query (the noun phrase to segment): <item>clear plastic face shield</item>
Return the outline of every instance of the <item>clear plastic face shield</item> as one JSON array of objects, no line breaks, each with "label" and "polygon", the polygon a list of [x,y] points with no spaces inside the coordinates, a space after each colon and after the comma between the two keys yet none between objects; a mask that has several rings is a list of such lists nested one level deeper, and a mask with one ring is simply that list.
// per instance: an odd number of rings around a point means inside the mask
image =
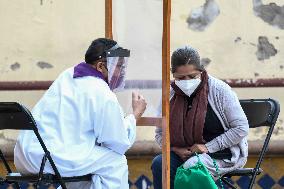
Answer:
[{"label": "clear plastic face shield", "polygon": [[106,52],[107,65],[108,73],[108,81],[110,89],[115,92],[118,92],[124,89],[125,85],[125,83],[126,77],[125,79],[126,74],[126,70],[128,62],[128,59],[130,55],[130,51],[127,49],[123,49],[118,47],[118,46],[114,49],[112,48]]}]

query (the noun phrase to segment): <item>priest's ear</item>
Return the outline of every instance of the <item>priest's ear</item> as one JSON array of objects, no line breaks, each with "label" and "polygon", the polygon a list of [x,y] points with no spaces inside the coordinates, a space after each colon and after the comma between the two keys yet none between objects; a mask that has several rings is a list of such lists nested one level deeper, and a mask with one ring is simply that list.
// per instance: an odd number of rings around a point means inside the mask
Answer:
[{"label": "priest's ear", "polygon": [[106,62],[102,61],[97,61],[93,66],[96,70],[102,73],[105,77],[106,79],[108,75],[107,65],[106,67]]},{"label": "priest's ear", "polygon": [[99,61],[95,63],[94,66],[96,69],[98,71],[102,73],[103,73],[103,69],[105,68],[104,63],[100,61]]}]

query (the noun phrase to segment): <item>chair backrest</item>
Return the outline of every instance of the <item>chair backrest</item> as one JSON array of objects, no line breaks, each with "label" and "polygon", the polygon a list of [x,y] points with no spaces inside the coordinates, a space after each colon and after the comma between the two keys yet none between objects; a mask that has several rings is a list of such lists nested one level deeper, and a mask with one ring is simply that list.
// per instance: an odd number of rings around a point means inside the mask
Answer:
[{"label": "chair backrest", "polygon": [[250,99],[248,100],[240,100],[240,103],[247,117],[249,124],[250,128],[254,128],[262,126],[267,126],[269,127],[274,126],[277,120],[280,111],[280,107],[279,103],[275,100],[271,99]]},{"label": "chair backrest", "polygon": [[20,104],[16,102],[0,102],[0,130],[6,129],[23,130],[32,130],[37,127],[36,126],[32,116],[30,112],[27,108]]},{"label": "chair backrest", "polygon": [[250,183],[248,188],[250,189],[252,188],[256,178],[257,174],[258,171],[262,162],[266,151],[276,123],[280,110],[280,105],[276,100],[272,99],[252,99],[248,100],[240,100],[240,103],[247,117],[249,124],[250,128],[255,128],[263,126],[265,126],[269,127],[268,131],[266,136],[261,150],[259,154],[259,157],[255,166],[253,175],[252,175]]},{"label": "chair backrest", "polygon": [[[52,168],[62,187],[66,189],[65,183],[62,180],[62,178],[44,142],[40,135],[36,125],[36,123],[30,111],[24,106],[16,102],[0,102],[0,130],[6,129],[23,130],[33,130],[33,131],[37,138],[45,154],[44,154],[41,165],[39,175],[43,174],[44,167],[46,162],[46,158],[49,161]],[[3,154],[0,149],[0,159],[3,161],[8,173],[12,172],[10,167],[5,158]]]}]

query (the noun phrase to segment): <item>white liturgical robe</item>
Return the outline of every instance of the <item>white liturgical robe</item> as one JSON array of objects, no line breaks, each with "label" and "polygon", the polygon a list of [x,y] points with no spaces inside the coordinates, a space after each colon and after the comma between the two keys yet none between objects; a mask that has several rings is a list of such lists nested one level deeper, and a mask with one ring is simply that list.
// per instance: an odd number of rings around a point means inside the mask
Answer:
[{"label": "white liturgical robe", "polygon": [[[91,182],[73,183],[67,184],[67,188],[116,189],[124,189],[129,188],[128,183],[128,168],[126,158],[124,154],[131,146],[134,143],[136,135],[136,121],[134,115],[125,116],[116,96],[110,89],[107,83],[102,79],[92,76],[73,78],[74,68],[70,68],[59,75],[59,76],[36,105],[32,111],[35,120],[40,134],[50,153],[58,169],[62,176],[77,176],[89,174],[93,174]],[[44,153],[33,131],[21,131],[14,150],[14,161],[17,169],[21,174],[38,173]],[[48,161],[43,172],[50,173],[54,173]]]}]

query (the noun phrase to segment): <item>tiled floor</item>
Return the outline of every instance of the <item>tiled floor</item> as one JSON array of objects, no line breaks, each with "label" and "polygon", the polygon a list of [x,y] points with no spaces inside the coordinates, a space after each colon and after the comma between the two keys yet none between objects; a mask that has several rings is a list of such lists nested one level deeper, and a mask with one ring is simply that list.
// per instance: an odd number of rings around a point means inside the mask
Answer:
[{"label": "tiled floor", "polygon": [[[284,188],[284,157],[282,158],[266,158],[263,163],[262,166],[264,173],[258,176],[254,188],[257,189],[275,189]],[[131,189],[153,189],[152,183],[151,166],[151,160],[153,159],[149,158],[130,159],[128,160],[129,168],[129,183]],[[249,181],[249,177],[240,177],[236,178],[233,178],[232,181],[234,184],[238,185],[240,189],[244,189],[247,188]],[[256,161],[256,158],[250,158],[247,164],[247,167],[253,167]],[[33,189],[32,185],[27,183],[21,183],[22,189]],[[42,189],[55,189],[57,186],[49,185],[39,187]],[[0,185],[0,189],[12,189],[12,187],[6,184],[2,184],[4,185]],[[2,166],[0,171],[3,175],[5,172]]]}]

